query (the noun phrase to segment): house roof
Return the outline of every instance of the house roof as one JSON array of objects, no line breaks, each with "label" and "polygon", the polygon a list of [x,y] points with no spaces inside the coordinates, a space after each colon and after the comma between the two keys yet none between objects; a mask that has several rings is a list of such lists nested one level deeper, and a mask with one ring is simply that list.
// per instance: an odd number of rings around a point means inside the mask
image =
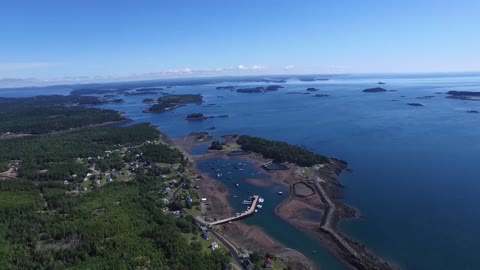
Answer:
[{"label": "house roof", "polygon": [[271,258],[266,258],[265,263],[266,264],[272,264],[271,260],[269,259]]}]

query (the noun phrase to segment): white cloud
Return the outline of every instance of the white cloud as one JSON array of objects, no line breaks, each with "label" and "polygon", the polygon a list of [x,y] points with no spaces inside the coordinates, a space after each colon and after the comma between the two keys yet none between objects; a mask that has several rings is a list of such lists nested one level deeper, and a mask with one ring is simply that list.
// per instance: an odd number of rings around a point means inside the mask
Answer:
[{"label": "white cloud", "polygon": [[282,69],[287,70],[291,70],[295,68],[293,65],[289,65],[287,66],[286,66]]},{"label": "white cloud", "polygon": [[248,68],[246,66],[242,65],[238,65],[237,68],[239,70],[247,70]]},{"label": "white cloud", "polygon": [[13,71],[18,70],[33,69],[46,68],[58,65],[59,64],[47,62],[0,62],[0,71]]}]

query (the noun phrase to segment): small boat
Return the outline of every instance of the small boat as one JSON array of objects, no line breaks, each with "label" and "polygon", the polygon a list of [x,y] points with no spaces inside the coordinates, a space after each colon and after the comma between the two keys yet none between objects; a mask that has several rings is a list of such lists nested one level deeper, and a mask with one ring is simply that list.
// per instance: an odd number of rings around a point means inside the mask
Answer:
[{"label": "small boat", "polygon": [[283,193],[284,192],[280,191],[279,190],[278,195],[282,195]]},{"label": "small boat", "polygon": [[257,213],[258,211],[256,208],[254,212]]},{"label": "small boat", "polygon": [[264,201],[264,199],[263,198],[259,198],[259,203],[263,203]]},{"label": "small boat", "polygon": [[238,183],[234,184],[237,186],[235,187],[239,187],[239,184]]},{"label": "small boat", "polygon": [[235,195],[232,197],[237,198],[238,198],[238,195]]},{"label": "small boat", "polygon": [[259,204],[258,203],[257,208],[261,209],[262,207],[263,206]]}]

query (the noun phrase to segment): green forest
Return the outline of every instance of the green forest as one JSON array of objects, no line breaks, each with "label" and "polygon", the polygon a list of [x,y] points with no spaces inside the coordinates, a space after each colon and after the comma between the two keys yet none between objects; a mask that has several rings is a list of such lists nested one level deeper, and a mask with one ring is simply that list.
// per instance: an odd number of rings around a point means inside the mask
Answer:
[{"label": "green forest", "polygon": [[[96,162],[98,167],[107,170],[117,166],[124,166],[130,162],[138,164],[158,163],[170,165],[187,163],[180,152],[156,141],[160,134],[156,128],[148,124],[140,124],[128,127],[105,127],[89,128],[67,133],[0,141],[0,164],[8,164],[14,160],[18,165],[19,179],[0,181],[0,269],[189,269],[223,269],[225,264],[231,261],[231,255],[224,249],[210,250],[204,248],[198,227],[191,216],[176,217],[170,213],[163,199],[164,179],[159,175],[172,172],[168,167],[145,166],[135,172],[131,181],[116,181],[100,186],[93,186],[87,191],[79,192],[60,181],[74,173],[85,174],[89,158],[97,156]],[[124,149],[124,155],[119,151],[113,149]]]},{"label": "green forest", "polygon": [[203,99],[204,98],[200,95],[192,94],[186,94],[182,95],[169,95],[161,97],[157,100],[158,104],[156,104],[152,105],[149,109],[149,111],[154,112],[161,112],[184,104],[193,103],[202,103]]},{"label": "green forest", "polygon": [[[86,164],[77,160],[92,157],[104,156],[106,151],[110,151],[116,148],[126,147],[141,144],[148,140],[153,140],[159,138],[159,131],[154,127],[148,124],[138,124],[127,128],[110,127],[85,128],[81,130],[72,132],[52,135],[24,138],[8,140],[0,142],[0,164],[7,163],[12,160],[21,160],[18,170],[19,176],[26,179],[40,181],[62,181],[69,178],[75,174],[81,176],[86,174],[88,170]],[[148,150],[147,153],[151,152],[164,157],[164,161],[180,160],[179,153],[165,146],[155,146]],[[102,159],[103,163],[116,161],[112,158]]]},{"label": "green forest", "polygon": [[51,96],[41,96],[26,98],[0,98],[0,134],[9,132],[19,134],[31,134],[35,135],[67,130],[92,125],[115,121],[125,120],[117,111],[84,107],[88,105],[100,104],[105,102],[96,97],[80,96],[69,96],[53,95]]},{"label": "green forest", "polygon": [[278,141],[263,139],[265,138],[254,137],[243,135],[242,134],[237,141],[242,150],[259,153],[266,158],[270,158],[277,162],[287,162],[294,163],[300,166],[311,166],[328,162],[328,158],[326,157],[307,150],[301,147]]}]

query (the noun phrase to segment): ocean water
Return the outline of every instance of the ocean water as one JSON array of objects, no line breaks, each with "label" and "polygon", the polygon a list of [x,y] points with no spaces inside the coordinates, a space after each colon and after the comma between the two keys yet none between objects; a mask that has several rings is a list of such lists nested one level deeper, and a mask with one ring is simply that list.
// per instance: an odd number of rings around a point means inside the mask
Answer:
[{"label": "ocean water", "polygon": [[[319,153],[346,160],[353,171],[343,173],[340,178],[345,185],[343,200],[358,209],[365,218],[341,223],[341,229],[353,238],[362,242],[377,254],[405,269],[480,269],[480,258],[477,254],[477,243],[480,239],[480,179],[478,162],[480,158],[480,114],[469,114],[467,110],[480,110],[480,102],[446,99],[444,93],[450,90],[463,90],[480,91],[480,74],[426,74],[420,75],[397,75],[339,76],[327,81],[305,82],[289,80],[280,91],[261,94],[238,93],[226,90],[215,90],[216,86],[234,85],[257,86],[265,83],[226,83],[210,85],[180,86],[169,89],[169,93],[202,93],[206,103],[216,106],[190,105],[169,112],[153,114],[141,112],[147,106],[140,101],[148,96],[120,97],[127,101],[122,104],[108,104],[101,107],[120,110],[136,122],[151,122],[172,137],[181,137],[193,131],[205,131],[214,125],[217,129],[210,132],[217,137],[227,134],[246,134],[286,141]],[[342,265],[317,242],[286,223],[278,222],[272,211],[282,198],[270,195],[261,214],[245,221],[261,227],[275,239],[300,251],[326,269],[343,269]],[[68,88],[55,89],[32,89],[0,91],[0,96],[24,96],[48,93],[67,94]],[[200,111],[208,116],[228,114],[229,118],[216,118],[203,121],[184,121],[183,116]],[[364,88],[377,87],[379,81],[387,83],[381,87],[398,91],[382,93],[361,93]],[[321,89],[308,95],[294,95],[287,92],[304,92],[308,86]],[[407,106],[408,102],[421,102],[425,107]],[[263,196],[269,196],[266,188],[258,187]],[[327,97],[311,97],[319,93],[331,95]],[[417,99],[429,95],[436,96],[430,99]]]}]

